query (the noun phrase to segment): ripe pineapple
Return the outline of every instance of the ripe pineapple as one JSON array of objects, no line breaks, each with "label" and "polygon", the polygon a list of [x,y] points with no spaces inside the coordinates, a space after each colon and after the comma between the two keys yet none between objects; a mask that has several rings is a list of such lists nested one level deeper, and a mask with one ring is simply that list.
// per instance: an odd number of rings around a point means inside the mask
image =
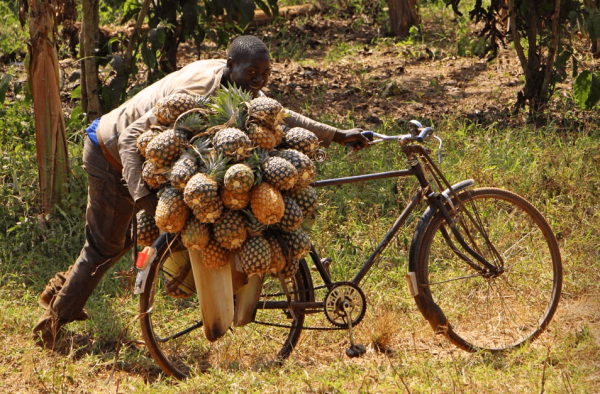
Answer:
[{"label": "ripe pineapple", "polygon": [[280,244],[276,236],[272,234],[266,234],[265,238],[269,244],[271,258],[270,265],[268,269],[268,273],[276,273],[282,270],[286,264],[286,260]]},{"label": "ripe pineapple", "polygon": [[282,105],[274,99],[266,97],[259,97],[251,100],[248,104],[248,122],[259,123],[271,128],[277,124],[280,124],[284,116],[285,116]]},{"label": "ripe pineapple", "polygon": [[299,228],[291,232],[282,231],[282,239],[284,240],[286,248],[286,252],[291,260],[301,259],[305,257],[308,253],[310,251],[311,245],[310,239],[308,235],[302,228]]},{"label": "ripe pineapple", "polygon": [[202,262],[206,268],[211,269],[215,269],[223,267],[230,263],[230,252],[226,249],[221,246],[215,239],[211,238],[205,247],[202,251],[203,257]]},{"label": "ripe pineapple", "polygon": [[239,193],[245,193],[250,191],[255,182],[255,178],[253,170],[250,165],[243,163],[239,163],[233,165],[226,170],[224,177],[224,187],[231,191]]},{"label": "ripe pineapple", "polygon": [[250,192],[243,192],[239,193],[228,189],[224,187],[221,190],[221,199],[224,206],[232,210],[238,210],[246,208],[250,202],[250,198],[251,196]]},{"label": "ripe pineapple", "polygon": [[191,177],[195,174],[198,168],[197,160],[197,156],[189,152],[184,152],[177,160],[172,167],[168,178],[171,183],[171,185],[181,192],[183,192],[187,183]]},{"label": "ripe pineapple", "polygon": [[189,213],[189,209],[183,199],[183,194],[173,187],[167,186],[164,190],[160,197],[157,205],[155,218],[157,227],[162,231],[170,233],[175,233],[182,230],[186,222]]},{"label": "ripe pineapple", "polygon": [[263,224],[257,221],[255,216],[249,213],[248,230],[248,238],[242,247],[241,262],[241,267],[244,273],[249,276],[254,275],[259,275],[263,274],[269,269],[271,261],[270,246],[266,239],[262,236],[262,232],[265,227]]},{"label": "ripe pineapple", "polygon": [[301,152],[308,156],[309,158],[313,156],[319,146],[319,141],[316,135],[312,132],[303,128],[298,127],[294,127],[287,131],[284,136],[282,141],[284,146],[289,149],[293,149]]},{"label": "ripe pineapple", "polygon": [[220,152],[226,157],[230,158],[232,162],[238,162],[243,160],[250,156],[252,149],[253,149],[252,142],[246,134],[240,130],[235,128],[226,128],[217,132],[213,138],[213,144],[215,151]]},{"label": "ripe pineapple", "polygon": [[205,223],[213,223],[217,221],[221,216],[223,209],[223,203],[218,199],[217,199],[204,206],[197,206],[192,209],[194,215],[200,222]]},{"label": "ripe pineapple", "polygon": [[246,132],[249,138],[252,142],[256,146],[270,151],[276,147],[280,142],[281,138],[277,139],[278,135],[270,128],[257,123],[249,123],[246,127]]},{"label": "ripe pineapple", "polygon": [[288,190],[294,187],[298,178],[298,172],[292,163],[280,157],[276,156],[269,157],[269,154],[265,151],[261,150],[258,154],[261,160],[261,164],[262,176],[264,180],[279,190]]},{"label": "ripe pineapple", "polygon": [[181,153],[181,148],[188,144],[188,134],[183,130],[178,128],[176,129],[170,129],[153,138],[146,147],[146,152],[147,160],[152,162],[159,167],[165,167],[170,165],[178,158]]},{"label": "ripe pineapple", "polygon": [[288,260],[285,265],[281,270],[280,272],[282,276],[286,279],[288,279],[294,277],[299,267],[300,261],[300,259],[297,259],[293,260]]},{"label": "ripe pineapple", "polygon": [[183,229],[182,228],[181,236],[182,242],[187,249],[191,249],[200,250],[204,249],[208,242],[210,238],[210,230],[208,225],[200,222],[197,218],[193,216],[189,216]]},{"label": "ripe pineapple", "polygon": [[168,183],[168,179],[164,174],[165,170],[157,167],[154,163],[146,161],[143,165],[142,172],[142,178],[147,185],[152,189],[160,189],[164,185]]},{"label": "ripe pineapple", "polygon": [[203,157],[205,166],[200,173],[195,174],[188,182],[185,188],[184,195],[185,201],[190,208],[202,208],[211,205],[217,204],[216,201],[220,201],[218,196],[219,184],[222,180],[225,172],[225,167],[228,160],[220,154],[207,158]]},{"label": "ripe pineapple", "polygon": [[304,216],[300,207],[294,199],[290,196],[284,195],[283,198],[285,206],[284,214],[279,223],[280,228],[285,231],[292,231],[298,228],[304,220]]},{"label": "ripe pineapple", "polygon": [[318,202],[318,193],[314,188],[310,186],[305,186],[307,187],[293,190],[287,193],[297,202],[304,216],[307,217],[311,215],[314,211],[317,206]]},{"label": "ripe pineapple", "polygon": [[144,157],[146,157],[146,148],[148,144],[151,140],[162,132],[164,128],[159,126],[152,125],[149,130],[146,131],[137,137],[136,145],[140,153]]},{"label": "ripe pineapple", "polygon": [[242,214],[236,211],[231,211],[220,220],[213,225],[213,232],[214,238],[218,241],[221,246],[229,250],[241,247],[247,237],[246,223]]},{"label": "ripe pineapple", "polygon": [[160,235],[160,231],[156,224],[154,217],[149,214],[144,210],[140,210],[136,215],[137,225],[137,244],[145,246],[152,246],[152,245],[156,239]]},{"label": "ripe pineapple", "polygon": [[267,182],[263,182],[256,186],[252,189],[250,203],[252,211],[259,222],[268,225],[276,223],[280,221],[285,211],[285,205],[281,193]]},{"label": "ripe pineapple", "polygon": [[290,162],[296,169],[298,173],[298,178],[296,182],[295,188],[304,188],[312,183],[316,174],[316,169],[311,159],[304,154],[296,150],[290,149],[285,149],[280,151],[279,152],[279,156]]},{"label": "ripe pineapple", "polygon": [[204,107],[207,103],[207,99],[203,96],[195,96],[184,93],[176,93],[161,99],[156,102],[153,108],[153,112],[160,124],[169,126],[173,124],[179,116],[185,112],[194,108],[199,108]]}]

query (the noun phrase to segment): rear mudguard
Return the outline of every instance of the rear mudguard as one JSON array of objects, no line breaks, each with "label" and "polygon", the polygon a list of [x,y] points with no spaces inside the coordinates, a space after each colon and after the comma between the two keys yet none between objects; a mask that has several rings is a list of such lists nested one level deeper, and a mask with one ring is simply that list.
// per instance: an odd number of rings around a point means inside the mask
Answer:
[{"label": "rear mudguard", "polygon": [[[434,301],[428,291],[424,291],[417,282],[416,293],[413,297],[419,309],[422,314],[432,327],[435,333],[446,333],[449,328],[448,320],[442,310]],[[424,233],[432,218],[438,210],[436,206],[430,205],[420,218],[413,237],[409,253],[409,273],[415,273],[417,268],[418,258],[418,246]],[[452,186],[452,190],[457,193],[466,189],[474,185],[474,180],[469,179],[459,182]],[[452,197],[451,191],[447,189],[441,193],[447,199]]]}]

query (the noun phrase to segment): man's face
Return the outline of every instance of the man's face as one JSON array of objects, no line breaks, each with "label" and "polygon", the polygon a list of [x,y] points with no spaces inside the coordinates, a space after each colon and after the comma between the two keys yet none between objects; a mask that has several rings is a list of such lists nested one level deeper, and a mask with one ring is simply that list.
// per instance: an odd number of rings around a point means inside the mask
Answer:
[{"label": "man's face", "polygon": [[230,71],[230,80],[238,86],[251,92],[255,98],[258,96],[258,92],[265,86],[269,79],[271,68],[271,62],[268,55],[258,55],[247,59],[240,59],[236,61],[228,57],[227,64]]}]

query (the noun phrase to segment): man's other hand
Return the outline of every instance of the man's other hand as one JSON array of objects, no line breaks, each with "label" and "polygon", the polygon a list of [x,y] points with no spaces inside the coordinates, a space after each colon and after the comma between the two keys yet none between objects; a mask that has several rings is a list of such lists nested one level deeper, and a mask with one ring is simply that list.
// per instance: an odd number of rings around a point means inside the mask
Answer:
[{"label": "man's other hand", "polygon": [[137,205],[143,209],[149,214],[152,216],[155,216],[156,206],[157,208],[158,199],[156,195],[156,193],[151,193],[141,198],[137,201]]},{"label": "man's other hand", "polygon": [[333,137],[333,141],[343,145],[346,145],[354,148],[355,151],[365,148],[369,146],[369,140],[362,134],[363,130],[359,128],[353,128],[355,129],[343,130],[338,130]]}]

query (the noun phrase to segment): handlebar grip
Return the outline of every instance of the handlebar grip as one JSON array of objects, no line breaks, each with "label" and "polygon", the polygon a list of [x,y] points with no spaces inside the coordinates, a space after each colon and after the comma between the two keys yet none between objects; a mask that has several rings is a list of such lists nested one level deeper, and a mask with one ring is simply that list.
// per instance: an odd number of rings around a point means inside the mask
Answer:
[{"label": "handlebar grip", "polygon": [[430,127],[425,127],[421,132],[416,138],[417,142],[422,143],[429,134],[433,133],[433,129]]}]

